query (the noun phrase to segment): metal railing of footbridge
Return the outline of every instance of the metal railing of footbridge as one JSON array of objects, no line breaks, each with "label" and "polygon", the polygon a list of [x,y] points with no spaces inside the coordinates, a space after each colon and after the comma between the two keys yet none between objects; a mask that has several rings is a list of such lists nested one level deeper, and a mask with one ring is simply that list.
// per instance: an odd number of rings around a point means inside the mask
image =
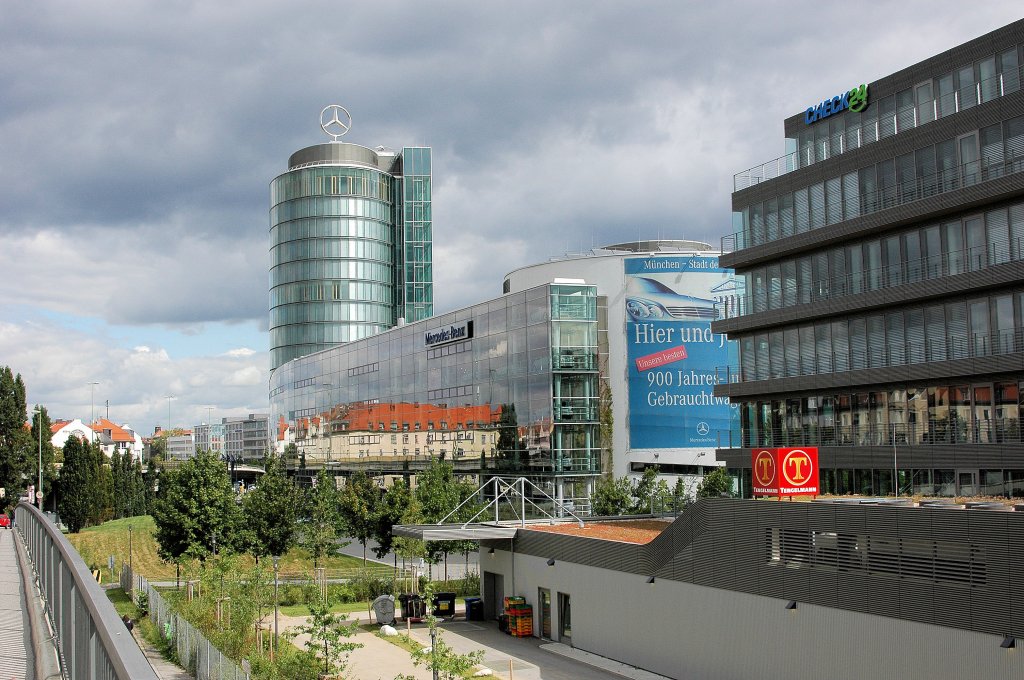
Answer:
[{"label": "metal railing of footbridge", "polygon": [[23,535],[44,605],[45,612],[55,636],[64,678],[71,680],[159,680],[157,676],[80,555],[56,526],[34,506],[22,502],[15,508],[15,525]]}]

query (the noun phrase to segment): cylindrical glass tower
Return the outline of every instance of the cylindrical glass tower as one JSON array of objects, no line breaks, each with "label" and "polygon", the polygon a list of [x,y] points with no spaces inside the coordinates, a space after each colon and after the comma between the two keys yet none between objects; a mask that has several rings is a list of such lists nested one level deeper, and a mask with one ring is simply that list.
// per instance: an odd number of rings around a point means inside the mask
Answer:
[{"label": "cylindrical glass tower", "polygon": [[270,350],[272,371],[286,361],[343,343],[368,337],[395,326],[396,236],[395,218],[396,176],[390,171],[398,157],[394,152],[376,151],[349,143],[328,143],[305,148],[290,156],[289,170],[271,182],[270,237]]}]

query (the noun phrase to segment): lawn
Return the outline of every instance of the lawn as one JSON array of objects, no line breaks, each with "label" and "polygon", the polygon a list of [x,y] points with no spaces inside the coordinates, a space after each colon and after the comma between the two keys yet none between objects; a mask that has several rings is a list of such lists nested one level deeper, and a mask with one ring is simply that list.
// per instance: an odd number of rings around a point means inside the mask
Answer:
[{"label": "lawn", "polygon": [[[135,571],[150,580],[174,580],[176,571],[174,564],[165,562],[158,557],[158,545],[153,537],[155,526],[152,517],[147,515],[110,521],[98,526],[87,528],[76,534],[69,534],[68,538],[90,568],[101,570],[103,582],[110,582],[111,574],[107,567],[109,556],[113,555],[115,559],[115,581],[122,564],[127,564],[129,559],[129,527],[131,527],[131,539],[132,565]],[[280,571],[284,573],[304,574],[312,571],[312,561],[307,552],[299,548],[295,548],[280,559]],[[348,556],[336,556],[323,561],[322,565],[329,570],[350,570],[362,567],[362,559]],[[247,556],[243,561],[242,568],[251,566],[253,559]]]}]

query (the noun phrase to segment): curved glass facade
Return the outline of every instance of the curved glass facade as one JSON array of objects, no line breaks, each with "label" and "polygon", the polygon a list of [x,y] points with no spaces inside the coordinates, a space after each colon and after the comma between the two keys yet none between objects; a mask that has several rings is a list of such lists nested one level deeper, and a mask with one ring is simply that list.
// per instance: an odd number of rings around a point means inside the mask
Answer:
[{"label": "curved glass facade", "polygon": [[[271,182],[269,295],[271,370],[297,357],[370,336],[394,326],[400,317],[419,319],[432,314],[432,274],[430,260],[430,149],[408,148],[401,153],[374,151],[352,144],[327,144],[307,148],[291,156],[291,169]],[[415,303],[411,314],[405,310],[405,300]],[[416,175],[407,177],[402,167]]]}]

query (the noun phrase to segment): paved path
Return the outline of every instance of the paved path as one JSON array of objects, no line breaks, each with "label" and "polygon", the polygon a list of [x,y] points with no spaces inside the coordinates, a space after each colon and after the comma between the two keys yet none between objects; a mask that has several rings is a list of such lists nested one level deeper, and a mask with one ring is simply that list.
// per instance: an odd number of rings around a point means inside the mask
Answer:
[{"label": "paved path", "polygon": [[[533,638],[515,638],[498,631],[495,622],[464,621],[460,614],[457,620],[444,622],[439,627],[447,644],[460,654],[479,650],[484,652],[482,665],[492,671],[492,677],[504,680],[576,680],[583,678],[590,680],[662,680],[659,676],[557,643]],[[356,680],[390,680],[402,674],[421,680],[431,680],[432,674],[422,666],[414,667],[408,652],[370,632],[362,630],[351,640],[365,645],[350,654],[344,677]],[[425,624],[412,624],[411,638],[426,648],[430,645],[429,630]],[[278,621],[282,631],[302,624],[306,617],[283,617]],[[300,635],[293,642],[303,648],[309,637]],[[410,629],[400,620],[396,626],[402,634]],[[365,614],[360,620],[361,624],[370,623]]]},{"label": "paved path", "polygon": [[144,655],[157,675],[162,680],[195,680],[192,675],[171,662],[163,658],[158,650],[141,636],[139,629],[137,627],[132,630],[132,635],[142,650]]},{"label": "paved path", "polygon": [[27,620],[20,568],[14,542],[15,538],[14,531],[9,529],[0,529],[0,670],[0,678],[20,680],[34,676],[31,632]]}]

